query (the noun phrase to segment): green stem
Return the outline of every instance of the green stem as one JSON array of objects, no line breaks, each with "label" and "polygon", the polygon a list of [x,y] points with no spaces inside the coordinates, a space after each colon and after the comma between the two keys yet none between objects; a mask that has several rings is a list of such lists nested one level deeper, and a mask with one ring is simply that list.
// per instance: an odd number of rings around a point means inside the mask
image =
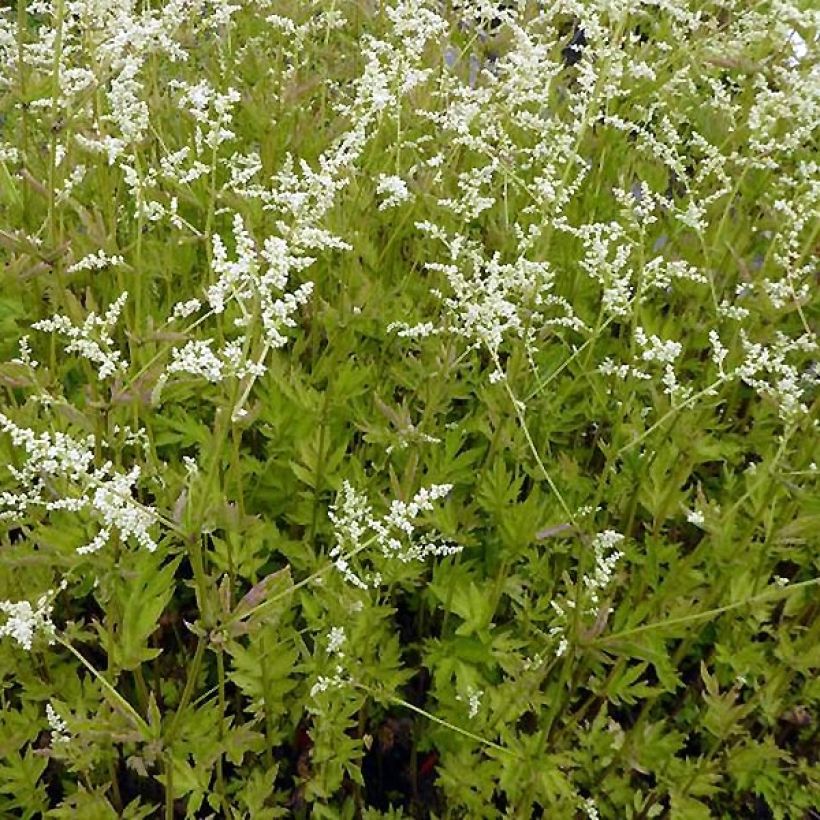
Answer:
[{"label": "green stem", "polygon": [[185,687],[174,715],[165,736],[165,740],[166,746],[170,748],[171,743],[175,736],[183,713],[191,699],[201,667],[206,646],[206,639],[203,637],[199,637],[193,660],[188,670]]},{"label": "green stem", "polygon": [[796,591],[809,588],[820,584],[820,576],[806,581],[800,582],[776,589],[769,589],[764,592],[746,599],[702,612],[642,625],[618,633],[614,633],[594,641],[592,645],[604,645],[628,637],[657,629],[669,628],[701,620],[710,620],[726,612],[736,609],[786,597]]},{"label": "green stem", "polygon": [[224,777],[223,754],[224,754],[223,745],[225,734],[225,714],[226,708],[225,687],[226,681],[224,661],[224,651],[221,645],[217,648],[218,701],[220,714],[218,726],[218,737],[219,747],[216,770],[217,791],[223,806],[226,817],[232,817],[232,811],[227,799]]}]

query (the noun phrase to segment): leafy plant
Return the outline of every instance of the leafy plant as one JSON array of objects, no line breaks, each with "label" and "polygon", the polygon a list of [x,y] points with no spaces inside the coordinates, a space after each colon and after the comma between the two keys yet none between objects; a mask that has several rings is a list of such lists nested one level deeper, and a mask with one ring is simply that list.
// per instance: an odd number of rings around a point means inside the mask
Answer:
[{"label": "leafy plant", "polygon": [[11,817],[302,817],[811,818],[817,811],[818,526],[816,281],[817,221],[818,14],[805,0],[598,0],[441,2],[433,0],[168,1],[23,0],[0,11],[0,814]]}]

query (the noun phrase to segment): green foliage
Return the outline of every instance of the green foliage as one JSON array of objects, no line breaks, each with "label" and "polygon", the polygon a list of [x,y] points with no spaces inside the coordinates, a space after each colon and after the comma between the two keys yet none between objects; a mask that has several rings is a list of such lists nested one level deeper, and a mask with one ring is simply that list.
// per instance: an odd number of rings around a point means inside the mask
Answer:
[{"label": "green foliage", "polygon": [[[817,811],[819,472],[816,327],[818,18],[807,2],[436,2],[432,0],[101,3],[54,0],[0,11],[0,716],[0,817],[255,818],[811,818]],[[451,484],[427,506],[418,494]]]}]

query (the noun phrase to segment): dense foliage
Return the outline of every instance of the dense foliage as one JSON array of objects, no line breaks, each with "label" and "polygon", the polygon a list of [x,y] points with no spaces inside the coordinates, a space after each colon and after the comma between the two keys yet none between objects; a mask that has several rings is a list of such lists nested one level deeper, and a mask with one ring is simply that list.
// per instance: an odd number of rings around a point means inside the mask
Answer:
[{"label": "dense foliage", "polygon": [[23,0],[0,8],[0,817],[221,817],[812,818],[817,807],[818,643],[817,258],[820,16],[809,0],[167,0]]}]

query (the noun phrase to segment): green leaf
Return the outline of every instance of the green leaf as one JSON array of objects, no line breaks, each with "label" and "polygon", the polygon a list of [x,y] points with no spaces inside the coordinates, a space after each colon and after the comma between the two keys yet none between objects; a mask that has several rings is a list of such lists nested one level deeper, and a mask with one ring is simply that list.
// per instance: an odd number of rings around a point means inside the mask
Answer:
[{"label": "green leaf", "polygon": [[157,628],[159,619],[174,594],[175,584],[175,574],[181,560],[180,556],[162,566],[160,558],[142,552],[134,579],[119,587],[123,594],[123,608],[108,646],[108,650],[115,667],[127,670],[134,670],[142,663],[157,657],[162,650],[148,647],[148,640]]}]

